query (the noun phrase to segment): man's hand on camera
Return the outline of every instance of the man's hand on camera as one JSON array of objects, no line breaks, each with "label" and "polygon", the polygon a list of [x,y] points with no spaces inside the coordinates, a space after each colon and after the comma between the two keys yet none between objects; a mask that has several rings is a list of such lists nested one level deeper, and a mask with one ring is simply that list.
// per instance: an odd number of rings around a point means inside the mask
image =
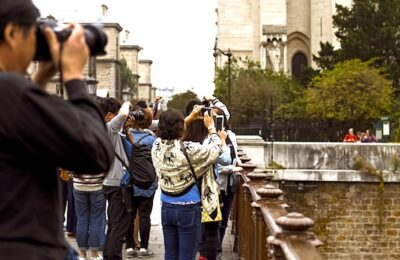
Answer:
[{"label": "man's hand on camera", "polygon": [[[84,31],[81,25],[77,24],[70,24],[69,27],[72,31],[70,36],[67,40],[63,45],[63,49],[61,54],[61,58],[63,77],[63,81],[66,82],[75,79],[83,79],[83,70],[89,56],[89,50],[86,44],[84,35]],[[52,46],[50,48],[54,62],[55,50]]]},{"label": "man's hand on camera", "polygon": [[56,73],[59,61],[59,51],[60,45],[56,37],[56,34],[49,28],[45,28],[44,33],[44,34],[49,45],[50,51],[52,57],[52,61],[40,61],[38,64],[38,69],[37,71],[33,77],[33,82],[37,84],[39,86],[43,88],[45,87],[48,82],[55,74]]}]

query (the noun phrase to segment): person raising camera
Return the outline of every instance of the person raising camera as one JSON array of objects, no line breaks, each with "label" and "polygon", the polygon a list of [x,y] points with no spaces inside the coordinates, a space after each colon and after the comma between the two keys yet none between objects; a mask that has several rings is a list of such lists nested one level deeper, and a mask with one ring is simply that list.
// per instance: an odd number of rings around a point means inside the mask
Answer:
[{"label": "person raising camera", "polygon": [[[0,110],[0,120],[0,257],[8,259],[56,259],[67,259],[69,248],[63,234],[60,183],[56,171],[58,167],[76,172],[82,172],[92,175],[108,171],[113,161],[113,152],[100,111],[88,94],[83,78],[83,69],[88,58],[89,51],[84,39],[84,32],[81,26],[76,24],[69,25],[72,34],[65,42],[61,51],[55,33],[50,29],[45,29],[44,33],[48,43],[52,60],[38,63],[38,70],[31,81],[25,78],[26,71],[35,54],[36,48],[36,21],[41,15],[31,0],[2,0],[0,11]],[[46,84],[55,73],[59,63],[68,96],[68,101],[49,95],[43,90]]]}]

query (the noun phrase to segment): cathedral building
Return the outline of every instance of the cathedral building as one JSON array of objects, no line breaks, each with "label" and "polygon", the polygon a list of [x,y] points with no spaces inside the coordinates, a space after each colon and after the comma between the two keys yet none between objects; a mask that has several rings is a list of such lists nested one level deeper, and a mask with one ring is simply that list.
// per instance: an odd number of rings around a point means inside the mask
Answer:
[{"label": "cathedral building", "polygon": [[[306,65],[315,69],[316,65],[312,59],[312,55],[316,55],[320,49],[320,42],[331,42],[336,48],[340,47],[334,34],[335,31],[332,24],[332,17],[335,13],[336,4],[351,6],[351,0],[218,0],[216,12],[217,16],[217,24],[216,48],[224,52],[230,51],[233,57],[252,60],[260,62],[263,68],[269,68],[276,72],[281,71],[285,73],[299,75],[301,65]],[[216,62],[217,66],[223,65],[228,57],[223,55],[218,55]]]}]

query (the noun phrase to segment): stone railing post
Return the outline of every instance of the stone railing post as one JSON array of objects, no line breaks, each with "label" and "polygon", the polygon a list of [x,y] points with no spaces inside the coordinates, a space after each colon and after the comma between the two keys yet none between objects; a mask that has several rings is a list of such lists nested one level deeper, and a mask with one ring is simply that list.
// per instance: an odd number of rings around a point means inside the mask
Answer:
[{"label": "stone railing post", "polygon": [[313,220],[307,217],[304,217],[301,213],[293,212],[278,218],[275,222],[282,228],[282,232],[268,237],[267,241],[271,245],[270,249],[271,249],[270,253],[274,259],[293,259],[306,260],[310,259],[319,260],[323,260],[322,256],[316,247],[322,244],[318,239],[316,239],[313,233],[308,231],[314,224]]}]

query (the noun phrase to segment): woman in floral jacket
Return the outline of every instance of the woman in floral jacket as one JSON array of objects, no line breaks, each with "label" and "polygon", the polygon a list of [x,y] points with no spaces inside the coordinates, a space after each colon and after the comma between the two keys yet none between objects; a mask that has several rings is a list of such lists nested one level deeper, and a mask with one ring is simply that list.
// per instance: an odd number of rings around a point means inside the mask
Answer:
[{"label": "woman in floral jacket", "polygon": [[[162,208],[162,221],[164,238],[165,260],[194,260],[197,251],[200,233],[201,221],[201,207],[202,197],[196,182],[196,179],[207,176],[213,173],[212,167],[222,151],[221,148],[221,141],[215,129],[213,119],[206,112],[204,116],[204,125],[208,129],[210,142],[206,145],[192,142],[182,142],[180,139],[184,133],[185,125],[189,125],[194,120],[200,119],[201,106],[196,106],[190,115],[184,119],[183,115],[180,111],[172,109],[162,113],[159,120],[158,131],[159,138],[154,142],[152,153],[153,162],[160,181]],[[216,209],[218,205],[218,193],[208,191],[207,197],[207,201],[203,201],[203,209],[212,214]],[[184,157],[186,152],[190,162]],[[196,177],[191,173],[195,173]]]}]

